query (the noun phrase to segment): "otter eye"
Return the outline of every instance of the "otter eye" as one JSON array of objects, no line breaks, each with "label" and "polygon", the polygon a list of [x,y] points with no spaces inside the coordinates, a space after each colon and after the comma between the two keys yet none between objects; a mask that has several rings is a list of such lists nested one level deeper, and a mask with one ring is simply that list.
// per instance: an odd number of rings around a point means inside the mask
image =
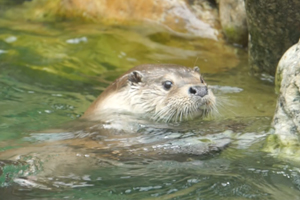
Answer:
[{"label": "otter eye", "polygon": [[173,83],[170,81],[166,81],[162,83],[164,88],[164,89],[168,90],[172,87]]}]

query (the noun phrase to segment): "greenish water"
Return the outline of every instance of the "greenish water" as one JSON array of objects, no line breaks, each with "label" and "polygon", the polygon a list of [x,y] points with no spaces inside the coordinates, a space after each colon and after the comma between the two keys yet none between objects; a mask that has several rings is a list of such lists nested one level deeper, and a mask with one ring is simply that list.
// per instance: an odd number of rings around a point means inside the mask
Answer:
[{"label": "greenish water", "polygon": [[[24,160],[32,162],[31,168],[25,165],[6,161],[0,166],[3,171],[0,181],[0,199],[162,199],[300,199],[300,169],[297,164],[279,160],[262,151],[274,111],[276,99],[271,78],[264,75],[257,77],[252,76],[248,69],[246,51],[212,41],[187,36],[177,35],[155,25],[145,24],[125,27],[121,26],[106,26],[99,24],[84,24],[76,22],[44,23],[31,22],[0,17],[0,159],[7,159],[6,152],[14,148],[18,152],[30,152]],[[110,141],[103,145],[110,148],[98,149],[92,141],[89,147],[80,146],[80,138],[70,145],[63,142],[49,146],[43,146],[37,141],[56,138],[70,138],[75,137],[64,132],[48,135],[42,131],[59,126],[66,129],[70,128],[69,123],[78,119],[93,101],[107,85],[125,71],[137,65],[145,63],[173,63],[192,67],[196,65],[200,67],[206,81],[213,89],[220,103],[219,114],[208,120],[198,120],[167,131],[167,135],[176,139],[171,140],[183,148],[187,139],[193,139],[191,135],[200,137],[202,141],[208,140],[223,141],[228,138],[231,144],[222,151],[202,156],[193,155],[192,151],[186,154],[176,153],[163,155],[164,149],[156,144],[154,153],[148,154],[138,150],[138,154],[131,150],[148,147],[148,142],[166,138],[166,132],[161,133],[159,128],[144,131],[144,135],[130,135],[128,141],[121,137],[126,143],[132,139],[144,140],[141,146],[128,146],[121,156],[117,153],[121,148]],[[27,183],[17,177],[28,176],[38,176],[38,180]],[[82,133],[91,126],[87,123],[80,126]],[[51,165],[57,162],[61,165],[57,167]],[[28,143],[34,148],[30,150]]]}]

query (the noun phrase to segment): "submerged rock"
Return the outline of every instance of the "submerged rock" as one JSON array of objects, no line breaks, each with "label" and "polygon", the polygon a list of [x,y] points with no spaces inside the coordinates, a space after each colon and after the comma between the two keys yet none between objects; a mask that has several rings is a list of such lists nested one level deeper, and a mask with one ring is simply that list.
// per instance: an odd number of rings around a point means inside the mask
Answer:
[{"label": "submerged rock", "polygon": [[46,0],[42,1],[38,0],[32,0],[24,3],[24,6],[17,7],[6,12],[6,16],[13,18],[23,17],[21,18],[32,21],[46,21],[75,20],[99,23],[107,25],[129,25],[147,22],[162,25],[167,28],[178,33],[190,34],[196,36],[223,42],[225,35],[229,43],[246,46],[248,41],[248,33],[244,0],[222,0],[218,1],[210,0],[149,0],[145,1],[133,0],[124,1],[116,0],[107,1],[103,0]]}]

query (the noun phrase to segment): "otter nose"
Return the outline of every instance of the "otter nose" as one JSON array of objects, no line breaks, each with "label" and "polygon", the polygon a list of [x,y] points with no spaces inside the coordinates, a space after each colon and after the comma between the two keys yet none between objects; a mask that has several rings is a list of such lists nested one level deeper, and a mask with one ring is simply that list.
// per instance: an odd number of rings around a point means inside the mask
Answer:
[{"label": "otter nose", "polygon": [[198,96],[203,97],[208,94],[208,90],[207,86],[193,86],[189,88],[189,92],[190,94]]}]

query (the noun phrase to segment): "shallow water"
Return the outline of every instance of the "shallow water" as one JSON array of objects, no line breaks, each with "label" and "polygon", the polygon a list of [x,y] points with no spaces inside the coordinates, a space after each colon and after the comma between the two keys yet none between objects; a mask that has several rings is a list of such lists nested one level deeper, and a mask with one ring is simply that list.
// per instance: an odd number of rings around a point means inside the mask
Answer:
[{"label": "shallow water", "polygon": [[[264,75],[255,78],[248,70],[246,51],[213,41],[201,39],[169,32],[165,29],[156,25],[146,24],[124,26],[106,26],[99,24],[83,24],[76,22],[44,23],[30,22],[0,17],[0,24],[0,131],[0,158],[4,160],[7,151],[28,152],[26,161],[33,161],[30,167],[18,163],[14,164],[4,161],[2,166],[3,172],[0,178],[0,196],[6,199],[285,199],[299,199],[300,179],[300,170],[297,164],[279,160],[262,151],[264,140],[267,135],[275,107],[276,96],[273,89],[272,77]],[[198,120],[166,128],[150,127],[139,129],[143,134],[120,135],[112,140],[106,139],[99,150],[97,138],[87,146],[81,146],[81,142],[87,136],[82,136],[91,125],[83,122],[75,133],[66,131],[83,113],[91,103],[111,81],[133,66],[146,63],[173,63],[192,67],[196,65],[200,67],[206,81],[212,88],[218,99],[220,112],[207,120]],[[206,147],[207,141],[218,142],[229,141],[229,145],[221,151],[216,151],[203,155],[197,155],[198,150]],[[174,145],[187,149],[184,153],[171,150],[156,141],[167,139]],[[76,138],[71,145],[64,142],[41,146],[41,142]],[[43,131],[57,127],[64,129],[53,134]],[[99,137],[91,131],[89,137]],[[145,153],[145,148],[151,149],[151,153]],[[51,165],[60,161],[60,165],[56,167]],[[29,175],[32,179],[18,178]],[[131,141],[139,143],[130,146]],[[129,145],[125,150],[119,147]]]}]

